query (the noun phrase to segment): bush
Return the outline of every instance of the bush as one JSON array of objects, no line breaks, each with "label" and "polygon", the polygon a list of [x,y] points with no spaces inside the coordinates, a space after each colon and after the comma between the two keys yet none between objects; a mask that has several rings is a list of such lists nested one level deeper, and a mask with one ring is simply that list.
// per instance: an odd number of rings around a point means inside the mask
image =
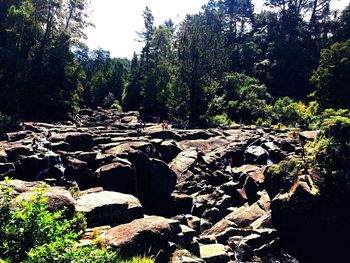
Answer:
[{"label": "bush", "polygon": [[301,159],[295,158],[294,159],[283,161],[278,164],[274,164],[267,168],[265,174],[265,187],[267,191],[271,198],[277,194],[283,192],[289,191],[289,189],[293,186],[297,179],[300,171],[304,168],[304,163]]},{"label": "bush", "polygon": [[130,261],[125,261],[121,260],[117,253],[112,251],[107,248],[98,249],[95,245],[82,247],[76,247],[78,240],[84,232],[84,224],[85,220],[81,214],[77,214],[73,219],[68,219],[64,217],[64,211],[50,212],[46,203],[47,199],[43,195],[45,189],[41,188],[37,190],[31,201],[23,201],[19,202],[16,200],[8,179],[6,179],[4,184],[0,186],[0,262],[28,262],[32,263],[67,262],[123,262],[127,263],[138,262],[153,262],[151,261],[135,261],[141,259],[137,258]]},{"label": "bush", "polygon": [[322,116],[320,113],[320,108],[317,102],[311,101],[313,102],[305,103],[301,102],[297,102],[292,99],[288,97],[284,97],[276,100],[273,106],[274,120],[275,123],[281,123],[287,126],[293,127],[298,126],[303,129],[318,129],[321,123]]},{"label": "bush", "polygon": [[118,100],[115,100],[111,106],[110,108],[113,109],[115,109],[121,112],[122,110],[122,108]]},{"label": "bush", "polygon": [[271,95],[267,91],[266,87],[262,84],[255,78],[243,75],[243,74],[234,73],[226,76],[225,78],[225,82],[227,93],[227,98],[228,102],[227,109],[227,113],[229,118],[238,122],[242,121],[246,123],[250,124],[254,123],[260,118],[267,121],[272,115],[272,108],[268,104],[271,99]]},{"label": "bush", "polygon": [[222,115],[217,115],[211,118],[210,117],[210,122],[212,125],[219,126],[224,126],[235,125],[236,123],[228,118],[226,114],[220,114]]},{"label": "bush", "polygon": [[343,173],[344,170],[349,170],[350,166],[349,162],[350,160],[350,112],[347,110],[340,110],[336,111],[332,109],[327,109],[323,115],[324,119],[321,128],[321,132],[315,147],[316,151],[316,159],[317,163],[321,164],[324,169],[326,173],[330,174],[335,173]]}]

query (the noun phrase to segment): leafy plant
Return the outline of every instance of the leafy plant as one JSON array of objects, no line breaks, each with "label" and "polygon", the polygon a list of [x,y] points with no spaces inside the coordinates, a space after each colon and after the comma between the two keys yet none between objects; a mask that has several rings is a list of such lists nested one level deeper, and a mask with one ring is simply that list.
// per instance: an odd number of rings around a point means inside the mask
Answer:
[{"label": "leafy plant", "polygon": [[100,250],[97,245],[83,246],[78,246],[78,241],[85,230],[86,220],[82,214],[77,214],[71,219],[66,219],[64,211],[50,212],[46,203],[47,199],[44,196],[45,190],[45,186],[36,190],[36,194],[29,200],[18,201],[11,186],[8,177],[0,187],[0,262],[5,262],[14,263],[19,262],[42,263],[57,262],[61,263],[80,262],[118,262],[122,263],[143,262],[154,262],[149,259],[144,259],[137,257],[129,261],[123,261],[118,254],[103,245]]}]

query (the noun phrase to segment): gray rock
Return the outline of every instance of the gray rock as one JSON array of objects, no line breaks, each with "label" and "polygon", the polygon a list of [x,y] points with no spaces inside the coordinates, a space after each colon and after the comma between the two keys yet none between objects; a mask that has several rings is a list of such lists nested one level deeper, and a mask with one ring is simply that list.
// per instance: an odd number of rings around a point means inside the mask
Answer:
[{"label": "gray rock", "polygon": [[117,192],[105,191],[99,191],[85,194],[81,196],[77,199],[76,206],[76,211],[84,213],[87,219],[88,226],[91,227],[104,225],[108,225],[115,226],[121,224],[130,222],[135,219],[143,217],[143,210],[141,205],[138,199],[134,196]]}]

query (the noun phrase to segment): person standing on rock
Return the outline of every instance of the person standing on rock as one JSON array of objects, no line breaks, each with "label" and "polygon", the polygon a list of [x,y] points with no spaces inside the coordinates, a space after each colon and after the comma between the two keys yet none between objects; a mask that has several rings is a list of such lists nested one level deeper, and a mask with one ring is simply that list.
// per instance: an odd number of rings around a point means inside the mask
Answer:
[{"label": "person standing on rock", "polygon": [[138,138],[140,137],[142,128],[142,121],[141,117],[138,117],[136,123],[135,127],[136,129]]}]

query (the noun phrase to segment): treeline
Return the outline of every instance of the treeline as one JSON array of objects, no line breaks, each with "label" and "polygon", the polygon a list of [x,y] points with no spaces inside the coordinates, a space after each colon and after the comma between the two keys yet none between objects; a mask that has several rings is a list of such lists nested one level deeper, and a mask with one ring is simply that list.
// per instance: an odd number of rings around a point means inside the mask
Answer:
[{"label": "treeline", "polygon": [[95,107],[99,106],[110,107],[116,101],[121,99],[126,80],[128,76],[129,61],[125,59],[112,59],[107,51],[97,50],[90,52],[80,41],[85,38],[84,29],[89,26],[87,9],[88,5],[88,0],[0,0],[0,112],[9,115],[14,115],[20,118],[50,120],[65,119],[68,113],[76,111],[81,107]]},{"label": "treeline", "polygon": [[[330,0],[305,0],[297,1],[289,0],[283,1],[269,0],[264,3],[272,8],[268,11],[263,11],[257,14],[253,12],[252,1],[223,0],[208,2],[199,14],[190,15],[176,28],[170,20],[155,28],[151,11],[147,7],[143,14],[145,26],[141,34],[144,43],[144,47],[140,56],[134,56],[131,71],[131,79],[126,87],[123,105],[124,109],[141,109],[147,113],[156,113],[174,118],[199,123],[229,124],[231,119],[237,122],[267,124],[282,122],[291,125],[297,122],[306,125],[322,107],[348,108],[350,104],[349,68],[349,42],[332,45],[337,42],[344,42],[350,38],[350,17],[349,7],[340,13],[330,11]],[[309,103],[312,99],[318,101]]]},{"label": "treeline", "polygon": [[264,0],[271,9],[256,14],[251,0],[210,0],[198,14],[189,15],[177,26],[170,19],[159,26],[154,26],[154,18],[150,9],[146,8],[143,14],[144,27],[139,35],[144,44],[141,54],[134,54],[132,61],[111,58],[108,52],[103,50],[90,51],[79,42],[83,36],[83,30],[87,25],[87,0],[8,0],[2,1],[0,7],[0,112],[25,118],[38,119],[59,119],[82,107],[113,107],[128,110],[139,110],[145,114],[152,114],[180,121],[205,124],[209,123],[226,124],[232,120],[238,122],[265,124],[282,122],[288,124],[307,122],[322,108],[349,108],[350,102],[349,68],[350,54],[350,12],[348,7],[341,12],[330,11],[330,0]]}]

